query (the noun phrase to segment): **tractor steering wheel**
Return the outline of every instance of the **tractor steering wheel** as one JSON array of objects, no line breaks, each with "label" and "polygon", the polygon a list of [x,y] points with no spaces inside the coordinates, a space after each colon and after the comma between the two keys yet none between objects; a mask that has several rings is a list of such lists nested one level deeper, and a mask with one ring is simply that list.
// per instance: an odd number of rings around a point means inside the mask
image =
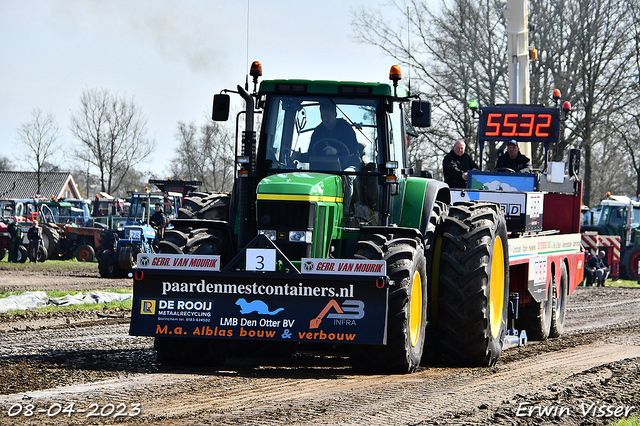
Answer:
[{"label": "tractor steering wheel", "polygon": [[331,146],[337,150],[337,157],[346,157],[350,155],[350,151],[348,147],[341,141],[337,139],[333,138],[324,138],[317,141],[314,145],[311,151],[311,155],[315,156],[322,155],[326,155],[323,150],[328,146]]},{"label": "tractor steering wheel", "polygon": [[497,172],[501,172],[516,173],[516,171],[510,168],[504,167],[499,167],[501,168],[497,168],[493,171]]}]

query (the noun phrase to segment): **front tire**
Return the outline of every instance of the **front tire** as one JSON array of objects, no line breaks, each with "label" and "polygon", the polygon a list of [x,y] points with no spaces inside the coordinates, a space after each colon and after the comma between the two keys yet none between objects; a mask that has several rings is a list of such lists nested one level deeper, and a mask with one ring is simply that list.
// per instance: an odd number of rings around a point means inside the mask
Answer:
[{"label": "front tire", "polygon": [[501,352],[507,329],[509,284],[509,266],[506,222],[497,204],[463,202],[452,206],[445,220],[439,258],[438,297],[438,338],[440,355],[443,360],[457,364],[476,366],[490,366],[495,364]]},{"label": "front tire", "polygon": [[390,288],[389,299],[387,331],[387,344],[378,346],[352,346],[351,360],[354,368],[362,372],[378,374],[403,374],[415,371],[419,365],[423,354],[427,316],[427,283],[426,262],[423,243],[414,236],[386,235],[375,234],[366,236],[358,243],[354,258],[387,261],[387,275],[395,284]]}]

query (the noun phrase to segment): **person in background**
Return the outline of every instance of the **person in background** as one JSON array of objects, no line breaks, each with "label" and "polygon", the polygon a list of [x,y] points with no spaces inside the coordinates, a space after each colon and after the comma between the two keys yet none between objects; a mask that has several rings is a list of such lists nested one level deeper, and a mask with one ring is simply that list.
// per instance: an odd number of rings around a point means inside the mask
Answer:
[{"label": "person in background", "polygon": [[34,220],[32,225],[29,229],[27,235],[29,242],[29,253],[30,261],[36,263],[38,262],[38,255],[40,243],[42,239],[42,229],[39,225],[38,220]]},{"label": "person in background", "polygon": [[8,262],[18,262],[19,247],[21,243],[22,239],[22,228],[17,222],[16,218],[12,217],[9,222],[8,227],[8,231],[10,235],[9,246],[9,253]]},{"label": "person in background", "polygon": [[461,139],[455,142],[452,150],[444,157],[443,166],[444,181],[452,188],[467,188],[467,172],[470,170],[475,170],[479,169],[478,165],[473,161],[469,155],[465,153],[466,144]]},{"label": "person in background", "polygon": [[531,173],[531,163],[529,158],[519,152],[519,148],[515,140],[510,140],[507,145],[507,153],[501,153],[498,158],[495,167],[496,171],[499,169],[510,169],[518,173]]},{"label": "person in background", "polygon": [[150,224],[155,228],[157,233],[156,238],[157,242],[163,238],[164,230],[167,225],[167,221],[166,217],[163,212],[161,204],[155,203],[155,210],[154,214],[150,217]]},{"label": "person in background", "polygon": [[588,260],[586,270],[585,270],[590,277],[587,277],[587,285],[589,286],[594,282],[594,278],[598,286],[604,286],[604,282],[607,278],[609,273],[609,267],[604,263],[603,259],[606,253],[602,250],[597,253],[599,254],[593,256]]}]

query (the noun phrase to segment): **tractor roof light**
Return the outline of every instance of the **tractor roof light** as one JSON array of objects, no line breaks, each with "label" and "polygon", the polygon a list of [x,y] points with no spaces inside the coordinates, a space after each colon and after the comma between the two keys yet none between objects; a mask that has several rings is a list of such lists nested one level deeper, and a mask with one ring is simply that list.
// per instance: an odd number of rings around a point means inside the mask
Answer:
[{"label": "tractor roof light", "polygon": [[[259,61],[255,61],[251,64],[250,71],[250,75],[252,76],[253,80],[254,88],[254,92],[257,92],[258,78],[262,76],[262,67],[260,62]],[[248,91],[248,86],[247,89]]]},{"label": "tractor roof light", "polygon": [[251,65],[250,70],[250,75],[254,78],[254,82],[258,78],[262,76],[262,66],[260,62],[258,61],[254,61]]},{"label": "tractor roof light", "polygon": [[393,65],[390,70],[389,75],[389,79],[394,82],[394,85],[397,85],[399,80],[403,79],[402,78],[401,70],[399,66],[397,65]]}]

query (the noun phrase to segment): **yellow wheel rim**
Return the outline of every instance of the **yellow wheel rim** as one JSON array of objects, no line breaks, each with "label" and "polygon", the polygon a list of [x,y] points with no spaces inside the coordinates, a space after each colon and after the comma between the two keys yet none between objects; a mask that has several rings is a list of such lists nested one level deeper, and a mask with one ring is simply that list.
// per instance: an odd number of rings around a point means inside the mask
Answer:
[{"label": "yellow wheel rim", "polygon": [[492,257],[490,281],[490,301],[489,312],[492,338],[497,338],[499,334],[503,317],[505,276],[504,261],[503,244],[500,237],[497,237],[494,243]]},{"label": "yellow wheel rim", "polygon": [[412,347],[417,344],[420,332],[422,309],[422,286],[420,274],[415,270],[412,282],[410,308],[409,317],[410,337]]}]

